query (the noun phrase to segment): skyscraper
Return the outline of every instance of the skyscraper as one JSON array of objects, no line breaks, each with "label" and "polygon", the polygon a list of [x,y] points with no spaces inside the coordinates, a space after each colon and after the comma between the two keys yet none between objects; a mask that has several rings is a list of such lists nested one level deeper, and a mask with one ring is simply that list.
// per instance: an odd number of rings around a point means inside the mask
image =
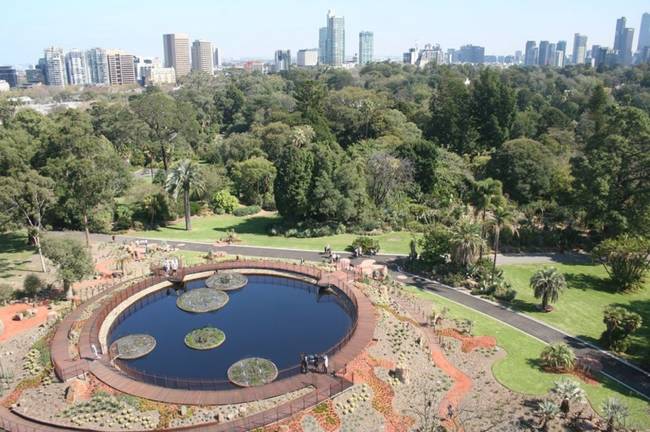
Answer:
[{"label": "skyscraper", "polygon": [[212,45],[209,41],[201,40],[195,40],[192,45],[192,70],[205,72],[212,75],[213,69],[213,54],[214,56]]},{"label": "skyscraper", "polygon": [[177,79],[190,73],[190,46],[189,37],[187,34],[178,33],[168,34],[163,35],[164,53],[164,67],[174,67]]},{"label": "skyscraper", "polygon": [[572,58],[572,64],[584,64],[586,56],[587,36],[576,33],[574,36],[574,40]]},{"label": "skyscraper", "polygon": [[55,86],[66,86],[65,60],[63,50],[60,48],[51,47],[44,50],[44,56],[46,69],[46,81],[48,85]]},{"label": "skyscraper", "polygon": [[359,33],[359,64],[364,65],[373,61],[374,41],[374,36],[372,32],[368,31],[363,31]]},{"label": "skyscraper", "polygon": [[107,59],[110,84],[113,85],[120,85],[133,84],[137,83],[135,65],[135,57],[117,50],[107,51]]},{"label": "skyscraper", "polygon": [[327,42],[325,63],[334,66],[342,66],[345,60],[345,28],[344,17],[336,16],[334,10],[329,10],[327,16]]},{"label": "skyscraper", "polygon": [[65,54],[65,59],[67,82],[70,85],[85,85],[91,83],[89,82],[85,56],[81,50],[73,49]]},{"label": "skyscraper", "polygon": [[463,63],[481,64],[484,63],[485,57],[485,48],[480,46],[469,45],[465,45],[460,47],[458,55],[459,61]]},{"label": "skyscraper", "polygon": [[645,47],[650,47],[650,13],[643,13],[642,17],[639,34],[638,44],[637,51],[642,52]]},{"label": "skyscraper", "polygon": [[527,66],[532,66],[537,64],[536,47],[536,41],[527,41],[525,46],[524,63]]},{"label": "skyscraper", "polygon": [[622,17],[616,20],[616,26],[614,44],[614,51],[617,56],[617,63],[619,64],[628,65],[632,63],[632,46],[634,33],[634,29],[626,27],[626,17]]},{"label": "skyscraper", "polygon": [[302,49],[297,52],[297,66],[302,67],[316,66],[318,64],[319,56],[319,49]]},{"label": "skyscraper", "polygon": [[106,85],[110,84],[110,80],[108,70],[108,63],[106,50],[101,48],[92,48],[85,52],[87,68],[90,82],[94,84]]},{"label": "skyscraper", "polygon": [[564,67],[566,60],[566,52],[567,42],[562,40],[557,42],[556,47],[556,57],[555,66],[558,67]]},{"label": "skyscraper", "polygon": [[326,64],[327,57],[328,35],[328,27],[323,27],[319,29],[319,39],[318,56],[318,60],[319,64]]},{"label": "skyscraper", "polygon": [[18,79],[17,72],[15,68],[11,66],[0,66],[0,80],[7,82],[11,88],[18,87]]},{"label": "skyscraper", "polygon": [[614,44],[614,50],[619,51],[621,50],[623,45],[624,31],[626,27],[626,17],[622,17],[616,20],[616,26]]},{"label": "skyscraper", "polygon": [[215,67],[219,67],[221,64],[221,59],[220,55],[219,48],[215,47],[214,49],[213,58],[213,66]]},{"label": "skyscraper", "polygon": [[290,50],[276,50],[274,57],[274,72],[288,71],[290,69],[291,61],[291,54]]},{"label": "skyscraper", "polygon": [[549,59],[550,55],[549,50],[549,42],[547,41],[540,41],[538,52],[538,64],[541,66],[545,66],[549,64]]}]

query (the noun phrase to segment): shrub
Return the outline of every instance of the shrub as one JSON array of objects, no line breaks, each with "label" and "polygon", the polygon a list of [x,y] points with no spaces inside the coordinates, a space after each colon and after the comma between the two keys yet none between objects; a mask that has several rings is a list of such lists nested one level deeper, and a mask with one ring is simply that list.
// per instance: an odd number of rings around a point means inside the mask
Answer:
[{"label": "shrub", "polygon": [[232,213],[238,207],[239,203],[236,197],[232,195],[229,191],[224,189],[215,193],[212,197],[210,201],[211,207],[215,214]]},{"label": "shrub", "polygon": [[351,245],[352,249],[360,248],[364,254],[368,254],[372,252],[376,253],[380,251],[380,246],[379,242],[371,237],[367,236],[360,236],[355,239]]},{"label": "shrub", "polygon": [[5,303],[10,300],[13,296],[13,290],[14,292],[12,285],[5,283],[0,283],[0,304]]},{"label": "shrub", "polygon": [[118,205],[116,208],[114,218],[114,230],[126,230],[131,228],[133,224],[133,210],[129,206],[123,205]]},{"label": "shrub", "polygon": [[640,328],[642,324],[642,319],[640,315],[634,312],[629,311],[622,307],[610,306],[604,310],[604,316],[603,321],[606,325],[606,329],[601,336],[601,341],[605,347],[618,352],[625,352],[629,347],[628,336]]},{"label": "shrub", "polygon": [[261,207],[256,205],[251,205],[253,206],[240,207],[235,209],[233,212],[234,215],[240,217],[253,215],[258,213],[261,211]]},{"label": "shrub", "polygon": [[111,232],[113,227],[113,210],[110,206],[106,205],[101,205],[89,215],[89,231],[97,233],[102,233],[106,234]]},{"label": "shrub", "polygon": [[540,356],[540,362],[542,367],[547,370],[560,372],[569,371],[573,369],[576,361],[576,357],[574,352],[566,343],[555,343],[545,347]]},{"label": "shrub", "polygon": [[190,213],[192,216],[199,215],[201,212],[203,208],[203,204],[201,202],[191,201],[190,204]]},{"label": "shrub", "polygon": [[616,290],[621,291],[640,288],[643,284],[645,275],[650,269],[650,260],[647,259],[650,254],[650,239],[623,235],[612,239],[608,239],[599,244],[593,251],[594,258],[601,262],[605,268]]},{"label": "shrub", "polygon": [[36,297],[39,293],[43,287],[43,283],[41,279],[36,275],[32,274],[28,274],[25,278],[23,284],[23,292],[25,296],[32,298]]}]

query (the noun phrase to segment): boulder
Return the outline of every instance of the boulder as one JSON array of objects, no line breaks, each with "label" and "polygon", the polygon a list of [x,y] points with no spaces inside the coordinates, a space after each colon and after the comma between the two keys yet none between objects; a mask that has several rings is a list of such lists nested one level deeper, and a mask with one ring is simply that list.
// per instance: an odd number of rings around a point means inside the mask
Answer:
[{"label": "boulder", "polygon": [[89,383],[87,381],[76,378],[71,380],[68,386],[65,391],[65,399],[67,403],[72,404],[83,400],[87,400],[90,393]]},{"label": "boulder", "polygon": [[55,311],[51,310],[47,313],[47,317],[46,321],[48,324],[55,323],[59,318],[59,314]]}]

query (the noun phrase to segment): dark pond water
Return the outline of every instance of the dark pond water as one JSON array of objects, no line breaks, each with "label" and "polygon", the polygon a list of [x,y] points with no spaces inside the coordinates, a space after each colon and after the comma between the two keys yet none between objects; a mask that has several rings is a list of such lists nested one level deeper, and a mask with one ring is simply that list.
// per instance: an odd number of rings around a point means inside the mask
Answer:
[{"label": "dark pond water", "polygon": [[[319,353],[324,352],[343,338],[352,324],[347,297],[329,294],[319,295],[317,286],[291,279],[273,276],[248,275],[249,282],[243,289],[228,292],[229,302],[221,309],[213,312],[196,314],[183,311],[176,306],[177,297],[182,291],[166,290],[142,299],[133,310],[124,313],[109,335],[109,344],[121,337],[136,333],[145,333],[154,336],[157,342],[155,349],[145,357],[123,363],[142,373],[189,379],[227,380],[226,369],[238,360],[248,357],[260,357],[272,360],[280,370],[299,364],[299,353]],[[214,326],[224,331],[227,339],[221,346],[213,350],[201,351],[190,349],[184,343],[184,336],[191,330],[206,326]],[[187,289],[204,287],[204,279],[187,283]]]}]

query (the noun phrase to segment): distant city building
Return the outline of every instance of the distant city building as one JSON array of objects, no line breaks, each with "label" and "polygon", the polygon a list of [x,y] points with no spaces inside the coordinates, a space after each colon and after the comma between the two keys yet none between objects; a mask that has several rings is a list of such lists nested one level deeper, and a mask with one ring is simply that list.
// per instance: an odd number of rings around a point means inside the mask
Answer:
[{"label": "distant city building", "polygon": [[66,53],[65,58],[67,84],[72,85],[83,85],[90,84],[90,80],[88,76],[88,70],[86,64],[86,59],[84,54],[81,50],[73,49]]},{"label": "distant city building", "polygon": [[572,63],[577,65],[585,63],[586,56],[587,36],[576,33],[574,36],[574,40],[572,58]]},{"label": "distant city building", "polygon": [[135,63],[135,58],[133,55],[127,54],[117,50],[107,51],[107,58],[109,74],[109,80],[111,85],[121,85],[136,84],[137,82]]},{"label": "distant city building", "polygon": [[326,46],[324,60],[324,64],[335,66],[342,66],[345,61],[345,26],[344,17],[336,16],[334,10],[329,10],[327,16],[327,21]]},{"label": "distant city building", "polygon": [[452,64],[458,63],[459,62],[458,57],[458,50],[452,48],[448,48],[446,52],[445,57],[445,63]]},{"label": "distant city building", "polygon": [[213,65],[216,69],[217,68],[221,66],[221,59],[219,50],[220,49],[215,47],[214,49],[213,58]]},{"label": "distant city building", "polygon": [[319,64],[326,64],[327,57],[328,35],[328,27],[323,27],[319,29],[319,39],[318,56],[318,60]]},{"label": "distant city building", "polygon": [[423,67],[429,63],[436,64],[444,64],[444,55],[439,45],[426,44],[424,49],[420,50],[416,63],[418,67]]},{"label": "distant city building", "polygon": [[173,67],[175,70],[177,79],[190,73],[191,68],[190,59],[190,43],[188,34],[177,33],[172,34],[167,34],[163,35],[164,55],[164,67]]},{"label": "distant city building", "polygon": [[540,41],[538,51],[537,64],[541,66],[545,66],[550,64],[549,58],[550,56],[550,43],[547,41]]},{"label": "distant city building", "polygon": [[556,67],[564,67],[564,66],[566,62],[566,53],[567,41],[558,41],[556,45],[556,51],[555,62],[554,62]]},{"label": "distant city building", "polygon": [[267,65],[263,62],[255,61],[249,61],[245,63],[244,62],[243,68],[245,71],[250,72],[254,72],[267,73],[268,71]]},{"label": "distant city building", "polygon": [[26,78],[26,82],[28,85],[41,84],[45,84],[45,76],[42,69],[37,65],[36,67],[25,69]]},{"label": "distant city building", "polygon": [[359,54],[358,61],[360,65],[364,65],[369,63],[373,61],[374,41],[374,37],[373,32],[367,31],[363,31],[359,33]]},{"label": "distant city building", "polygon": [[145,86],[153,85],[170,84],[176,84],[176,78],[175,71],[173,68],[157,67],[144,70],[143,82]]},{"label": "distant city building", "polygon": [[192,70],[197,71],[202,71],[209,74],[213,74],[214,62],[213,58],[214,52],[211,42],[202,40],[195,40],[192,45]]},{"label": "distant city building", "polygon": [[637,52],[642,53],[645,47],[650,47],[650,13],[643,13],[641,23],[639,34]]},{"label": "distant city building", "polygon": [[617,20],[614,41],[614,50],[618,57],[617,64],[628,65],[632,64],[632,49],[634,33],[634,29],[626,27],[626,17],[622,17]]},{"label": "distant city building", "polygon": [[535,41],[527,41],[525,49],[525,55],[524,64],[527,66],[532,66],[537,64],[537,50]]},{"label": "distant city building", "polygon": [[136,76],[136,80],[140,83],[144,85],[146,76],[148,71],[161,67],[160,62],[158,58],[150,57],[134,57],[134,64]]},{"label": "distant city building", "polygon": [[409,51],[405,52],[403,55],[403,63],[406,64],[416,64],[418,57],[418,56],[416,48],[410,48]]},{"label": "distant city building", "polygon": [[277,73],[284,71],[289,71],[291,64],[291,54],[290,50],[276,50],[274,57],[274,64],[273,71]]},{"label": "distant city building", "polygon": [[513,59],[515,64],[519,64],[523,63],[524,59],[524,58],[523,54],[521,50],[516,50],[518,51],[515,51],[514,59]]},{"label": "distant city building", "polygon": [[62,49],[60,48],[51,47],[44,50],[44,60],[46,73],[45,76],[47,84],[53,86],[65,86],[66,84],[65,57]]},{"label": "distant city building", "polygon": [[302,49],[297,52],[297,66],[302,67],[307,67],[314,66],[318,65],[319,57],[319,49],[316,48],[312,49]]},{"label": "distant city building", "polygon": [[103,85],[110,85],[110,79],[108,71],[108,63],[106,50],[102,48],[93,48],[85,51],[85,55],[87,68],[88,72],[89,82],[94,84]]},{"label": "distant city building", "polygon": [[470,45],[465,45],[460,47],[458,57],[459,55],[459,61],[463,63],[482,64],[485,62],[485,48],[480,46]]},{"label": "distant city building", "polygon": [[18,86],[18,79],[17,72],[15,68],[11,66],[0,66],[0,80],[5,81],[10,87],[14,88]]}]

